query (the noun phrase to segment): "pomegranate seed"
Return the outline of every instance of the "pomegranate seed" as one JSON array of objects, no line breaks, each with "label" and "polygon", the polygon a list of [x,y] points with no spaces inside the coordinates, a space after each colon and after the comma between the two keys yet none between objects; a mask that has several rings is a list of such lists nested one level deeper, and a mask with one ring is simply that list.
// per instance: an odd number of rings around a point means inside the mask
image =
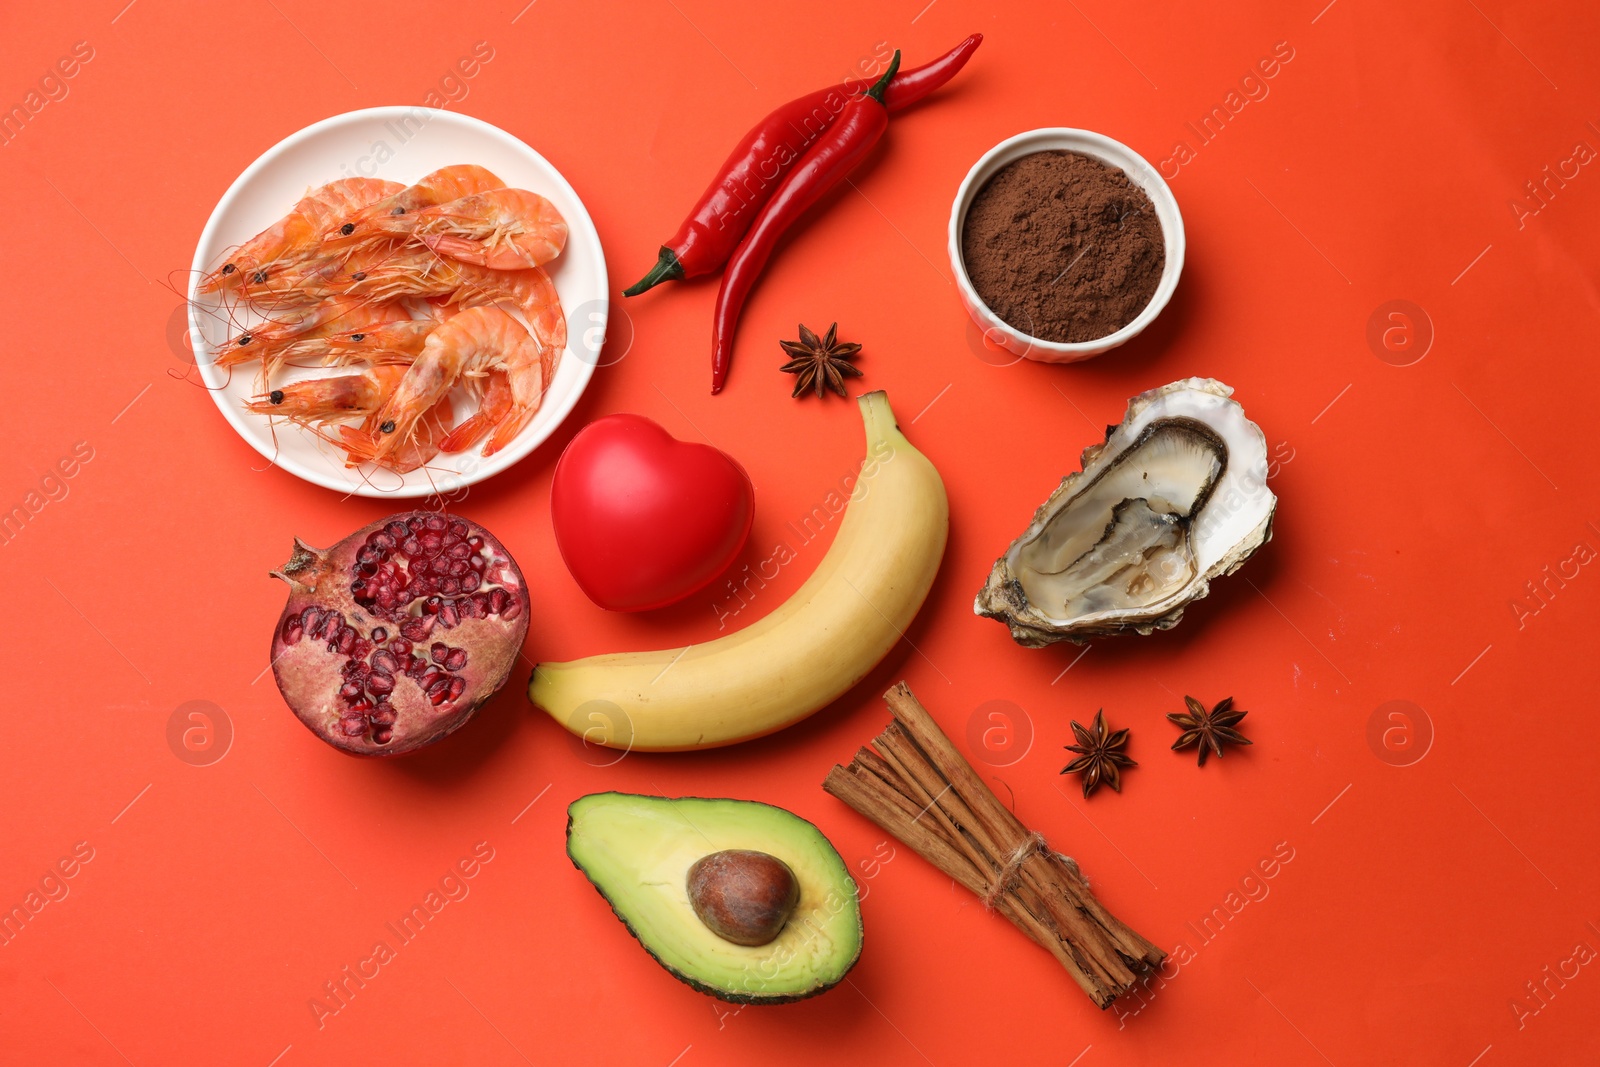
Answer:
[{"label": "pomegranate seed", "polygon": [[447,568],[449,576],[459,579],[472,571],[466,560],[456,559],[448,561],[448,566]]},{"label": "pomegranate seed", "polygon": [[399,669],[396,657],[390,651],[380,650],[372,654],[371,665],[374,671],[384,671],[392,674]]},{"label": "pomegranate seed", "polygon": [[400,627],[402,636],[411,642],[419,642],[426,639],[433,628],[435,621],[434,617],[424,616],[409,617]]},{"label": "pomegranate seed", "polygon": [[379,703],[369,717],[370,721],[376,726],[389,726],[396,722],[398,717],[396,709],[387,700]]},{"label": "pomegranate seed", "polygon": [[417,679],[418,685],[426,691],[446,676],[445,672],[436,667],[429,666],[423,673],[420,678]]},{"label": "pomegranate seed", "polygon": [[441,607],[438,619],[446,628],[452,628],[458,624],[459,617],[455,602],[447,600]]},{"label": "pomegranate seed", "polygon": [[432,579],[425,576],[419,576],[408,586],[408,596],[413,599],[428,597],[437,592],[436,584]]},{"label": "pomegranate seed", "polygon": [[303,636],[303,628],[298,614],[285,619],[281,633],[281,639],[286,644],[296,644]]},{"label": "pomegranate seed", "polygon": [[352,648],[349,654],[357,661],[363,660],[372,652],[373,648],[372,643],[366,639],[361,637],[358,633]]},{"label": "pomegranate seed", "polygon": [[377,744],[387,744],[392,738],[392,730],[388,727],[376,727],[373,733],[373,741]]},{"label": "pomegranate seed", "polygon": [[502,588],[498,588],[489,593],[489,609],[492,614],[499,614],[503,612],[510,599],[509,594]]},{"label": "pomegranate seed", "polygon": [[378,697],[385,696],[394,690],[395,680],[393,674],[385,671],[374,671],[367,681],[366,685],[368,690]]},{"label": "pomegranate seed", "polygon": [[452,577],[448,577],[441,580],[439,584],[440,592],[447,595],[453,595],[460,592],[460,583],[458,579]]},{"label": "pomegranate seed", "polygon": [[322,617],[315,635],[317,638],[332,641],[336,638],[338,631],[344,625],[343,615],[335,611],[327,611]]},{"label": "pomegranate seed", "polygon": [[488,561],[483,556],[474,554],[468,560],[469,567],[475,572],[481,572],[485,570]]},{"label": "pomegranate seed", "polygon": [[422,550],[421,542],[414,536],[410,536],[401,544],[401,551],[409,557],[415,557],[421,554]]},{"label": "pomegranate seed", "polygon": [[368,540],[368,544],[380,552],[386,552],[392,549],[397,541],[385,531],[380,531],[371,535]]},{"label": "pomegranate seed", "polygon": [[334,644],[339,653],[348,655],[353,651],[357,636],[357,632],[349,626],[341,626],[330,643]]},{"label": "pomegranate seed", "polygon": [[349,717],[341,719],[340,726],[341,732],[348,737],[360,737],[366,730],[366,724],[364,719],[360,717]]},{"label": "pomegranate seed", "polygon": [[438,553],[442,547],[442,537],[437,532],[427,531],[418,536],[424,553],[430,557]]},{"label": "pomegranate seed", "polygon": [[430,703],[436,706],[443,704],[449,697],[450,682],[441,679],[428,688],[426,692]]},{"label": "pomegranate seed", "polygon": [[394,543],[398,543],[406,538],[409,532],[405,523],[397,520],[388,523],[385,528],[385,532],[392,538]]},{"label": "pomegranate seed", "polygon": [[481,576],[470,571],[459,579],[460,590],[466,593],[470,593],[478,589],[482,581]]},{"label": "pomegranate seed", "polygon": [[521,607],[518,601],[511,599],[500,613],[503,618],[508,621],[516,618],[520,613]]},{"label": "pomegranate seed", "polygon": [[421,676],[428,667],[427,661],[424,657],[414,654],[410,656],[408,664],[405,669],[408,675],[417,678]]},{"label": "pomegranate seed", "polygon": [[487,618],[490,613],[490,606],[491,598],[489,594],[484,592],[479,592],[471,598],[474,604],[476,617],[481,618]]},{"label": "pomegranate seed", "polygon": [[365,696],[362,696],[351,702],[350,713],[357,713],[364,714],[372,710],[375,705],[371,699]]},{"label": "pomegranate seed", "polygon": [[361,595],[367,591],[367,583],[364,579],[358,578],[351,583],[350,589],[352,593],[359,600],[363,600],[370,599],[370,597]]},{"label": "pomegranate seed", "polygon": [[465,692],[467,682],[464,678],[458,676],[450,679],[447,696],[450,701],[455,701]]},{"label": "pomegranate seed", "polygon": [[482,550],[486,543],[481,535],[474,535],[468,539],[468,544],[475,550]]},{"label": "pomegranate seed", "polygon": [[444,603],[439,596],[430,596],[422,606],[422,611],[427,615],[437,615]]},{"label": "pomegranate seed", "polygon": [[446,553],[450,558],[464,560],[473,554],[472,548],[467,543],[457,543],[450,546]]},{"label": "pomegranate seed", "polygon": [[441,532],[447,529],[448,523],[444,517],[439,515],[431,515],[426,518],[425,525],[428,531]]},{"label": "pomegranate seed", "polygon": [[382,644],[387,640],[388,634],[387,630],[383,627],[376,627],[371,632],[371,640],[376,644]]},{"label": "pomegranate seed", "polygon": [[443,662],[443,666],[449,671],[460,671],[468,663],[469,653],[465,648],[456,648],[449,651]]},{"label": "pomegranate seed", "polygon": [[362,686],[354,682],[347,682],[339,689],[339,696],[347,701],[353,701],[362,694]]},{"label": "pomegranate seed", "polygon": [[406,520],[407,528],[413,533],[421,531],[424,527],[424,519],[419,516],[414,516]]},{"label": "pomegranate seed", "polygon": [[317,631],[323,612],[315,606],[306,607],[301,617],[303,630],[314,639],[317,637]]},{"label": "pomegranate seed", "polygon": [[469,526],[464,520],[456,519],[450,525],[450,532],[460,538],[466,538],[471,530]]},{"label": "pomegranate seed", "polygon": [[381,610],[387,612],[393,609],[397,603],[397,598],[393,591],[388,588],[384,588],[376,594],[375,602]]},{"label": "pomegranate seed", "polygon": [[441,578],[450,575],[451,561],[444,556],[440,556],[431,561],[429,569],[433,574]]},{"label": "pomegranate seed", "polygon": [[410,655],[412,647],[410,642],[402,638],[397,637],[396,639],[389,643],[388,648],[396,657],[403,659]]},{"label": "pomegranate seed", "polygon": [[381,557],[381,553],[369,544],[361,549],[358,553],[356,558],[358,564],[376,563]]},{"label": "pomegranate seed", "polygon": [[440,642],[436,642],[431,645],[430,652],[430,656],[433,662],[437,664],[443,664],[451,651],[448,646]]}]

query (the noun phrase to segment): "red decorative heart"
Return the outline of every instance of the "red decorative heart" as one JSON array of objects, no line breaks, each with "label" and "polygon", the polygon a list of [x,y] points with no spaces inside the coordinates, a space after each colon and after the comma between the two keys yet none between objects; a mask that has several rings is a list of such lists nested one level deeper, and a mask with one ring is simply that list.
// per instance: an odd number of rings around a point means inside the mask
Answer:
[{"label": "red decorative heart", "polygon": [[563,558],[579,586],[598,606],[615,611],[643,611],[671,604],[706,586],[738,556],[753,522],[753,489],[743,469],[725,453],[709,446],[678,441],[652,420],[635,414],[615,414],[593,421],[575,436],[560,457],[553,480],[551,509],[556,540]]}]

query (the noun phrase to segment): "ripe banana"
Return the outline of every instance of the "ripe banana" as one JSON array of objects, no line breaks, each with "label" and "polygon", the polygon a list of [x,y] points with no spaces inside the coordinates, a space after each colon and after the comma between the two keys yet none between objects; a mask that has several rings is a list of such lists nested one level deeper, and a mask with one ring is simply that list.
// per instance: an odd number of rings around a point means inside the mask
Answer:
[{"label": "ripe banana", "polygon": [[535,668],[528,692],[533,703],[588,743],[623,749],[670,751],[717,747],[765,735],[800,721],[839,697],[875,667],[899,640],[924,601],[940,565],[948,534],[948,505],[943,482],[934,467],[900,432],[884,391],[859,397],[869,448],[832,546],[813,574],[789,600],[752,625],[727,636],[685,648],[601,655],[564,663],[541,663]]}]

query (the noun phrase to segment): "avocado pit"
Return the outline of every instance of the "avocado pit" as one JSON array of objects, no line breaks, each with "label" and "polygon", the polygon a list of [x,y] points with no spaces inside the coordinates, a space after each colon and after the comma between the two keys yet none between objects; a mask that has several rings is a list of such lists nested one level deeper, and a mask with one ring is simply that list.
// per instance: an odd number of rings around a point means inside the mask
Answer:
[{"label": "avocado pit", "polygon": [[755,850],[731,849],[712,853],[695,862],[687,874],[687,892],[692,909],[706,927],[726,941],[745,946],[762,946],[776,939],[799,903],[799,884],[791,868],[775,856]]}]

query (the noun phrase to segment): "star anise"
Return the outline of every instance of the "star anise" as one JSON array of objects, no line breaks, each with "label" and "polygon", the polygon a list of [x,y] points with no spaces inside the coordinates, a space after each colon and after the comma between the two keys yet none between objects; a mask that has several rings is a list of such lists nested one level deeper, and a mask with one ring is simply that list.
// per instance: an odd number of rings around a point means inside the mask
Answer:
[{"label": "star anise", "polygon": [[1138,765],[1124,753],[1129,737],[1129,729],[1121,729],[1109,734],[1102,709],[1097,712],[1091,728],[1086,728],[1074,720],[1070,725],[1079,744],[1064,746],[1067,750],[1081,754],[1060,772],[1082,774],[1083,795],[1087,799],[1100,785],[1105,784],[1120,793],[1120,767],[1133,767]]},{"label": "star anise", "polygon": [[839,343],[836,338],[837,322],[821,339],[803,324],[799,325],[800,338],[798,342],[780,341],[781,348],[792,358],[781,370],[798,376],[791,396],[798,397],[812,388],[820,399],[827,388],[848,399],[844,383],[845,377],[861,377],[862,372],[849,361],[862,349],[859,343]]},{"label": "star anise", "polygon": [[1203,767],[1210,752],[1222,757],[1224,744],[1251,745],[1251,741],[1233,728],[1246,716],[1247,712],[1234,710],[1232,697],[1222,700],[1209,712],[1203,704],[1190,696],[1184,697],[1189,713],[1171,713],[1166,717],[1184,730],[1171,747],[1176,752],[1198,743],[1198,765]]}]

